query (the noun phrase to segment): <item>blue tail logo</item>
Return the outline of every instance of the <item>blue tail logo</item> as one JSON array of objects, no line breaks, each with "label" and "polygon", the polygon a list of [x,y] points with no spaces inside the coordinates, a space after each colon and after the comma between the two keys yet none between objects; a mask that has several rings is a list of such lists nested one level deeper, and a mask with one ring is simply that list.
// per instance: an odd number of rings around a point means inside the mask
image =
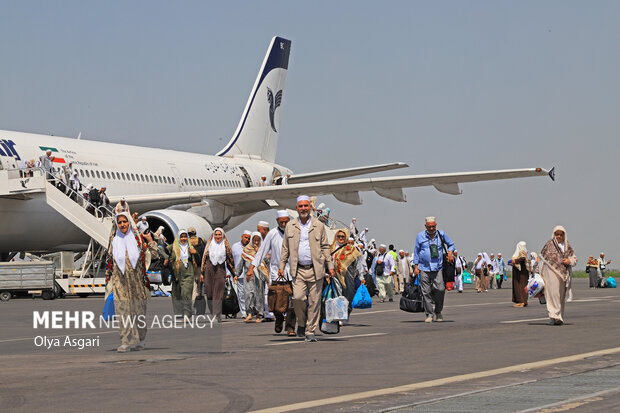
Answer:
[{"label": "blue tail logo", "polygon": [[274,117],[276,109],[280,106],[282,97],[282,90],[280,90],[276,93],[275,98],[271,89],[267,87],[267,95],[268,101],[270,105],[269,110],[269,114],[271,126],[274,132],[277,132],[274,121]]}]

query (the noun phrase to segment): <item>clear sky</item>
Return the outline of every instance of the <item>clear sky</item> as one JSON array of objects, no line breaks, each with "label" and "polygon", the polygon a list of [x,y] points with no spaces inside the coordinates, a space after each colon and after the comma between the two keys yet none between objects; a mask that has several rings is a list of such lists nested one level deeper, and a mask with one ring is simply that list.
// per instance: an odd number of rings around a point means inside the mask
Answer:
[{"label": "clear sky", "polygon": [[[412,167],[386,174],[415,174],[529,167],[557,167],[557,182],[538,178],[461,185],[464,193],[453,197],[428,188],[406,190],[408,203],[397,203],[366,192],[363,206],[349,206],[329,197],[322,198],[341,221],[356,216],[360,227],[369,226],[371,238],[409,250],[425,216],[432,214],[469,260],[480,250],[511,255],[517,242],[524,239],[532,250],[539,251],[556,224],[563,224],[584,268],[586,257],[604,250],[610,258],[620,260],[617,211],[620,197],[618,189],[620,70],[620,3],[616,1],[372,1],[260,1],[160,1],[0,1],[0,128],[75,137],[81,130],[83,138],[214,154],[227,142],[235,129],[271,37],[277,34],[292,40],[292,50],[282,107],[278,162],[300,172],[400,161]],[[259,219],[273,220],[273,213],[260,213],[246,223],[249,229]],[[236,240],[242,227],[229,234]]]}]

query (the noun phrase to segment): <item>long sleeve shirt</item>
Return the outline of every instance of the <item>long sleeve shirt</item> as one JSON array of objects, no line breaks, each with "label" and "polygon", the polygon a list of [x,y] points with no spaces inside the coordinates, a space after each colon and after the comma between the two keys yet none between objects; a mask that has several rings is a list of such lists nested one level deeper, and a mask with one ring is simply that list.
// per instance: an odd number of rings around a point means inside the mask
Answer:
[{"label": "long sleeve shirt", "polygon": [[[443,248],[440,234],[446,244],[448,251],[454,251],[454,243],[443,231],[437,230],[434,237],[430,238],[426,230],[417,234],[414,250],[413,264],[418,266],[418,269],[425,272],[432,271],[439,271],[442,269],[443,255]],[[430,245],[436,245],[438,252],[437,257],[433,258],[432,259]]]},{"label": "long sleeve shirt", "polygon": [[372,263],[370,272],[373,274],[375,273],[375,269],[377,262],[383,262],[384,266],[383,276],[387,276],[390,275],[396,271],[396,265],[393,258],[388,252],[384,254],[379,254],[374,258]]},{"label": "long sleeve shirt", "polygon": [[[259,250],[256,254],[252,263],[253,267],[258,267],[267,254],[271,255],[269,267],[270,283],[278,280],[278,274],[282,248],[283,238],[283,234],[278,227],[271,229],[261,244]],[[287,262],[284,272],[284,281],[291,281],[290,270],[289,264]]]},{"label": "long sleeve shirt", "polygon": [[499,273],[503,273],[502,274],[506,271],[506,264],[503,258],[498,258],[497,261],[498,269]]}]

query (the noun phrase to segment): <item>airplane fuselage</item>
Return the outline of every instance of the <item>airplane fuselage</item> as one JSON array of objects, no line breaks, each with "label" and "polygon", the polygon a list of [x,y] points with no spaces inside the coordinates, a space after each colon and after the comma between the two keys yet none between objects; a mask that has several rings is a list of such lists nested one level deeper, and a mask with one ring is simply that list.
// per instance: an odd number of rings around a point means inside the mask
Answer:
[{"label": "airplane fuselage", "polygon": [[[54,170],[59,173],[63,167],[71,162],[83,186],[91,184],[96,188],[107,187],[106,193],[112,198],[120,196],[250,187],[259,185],[261,176],[266,176],[269,181],[292,172],[287,168],[261,160],[224,157],[161,149],[8,131],[0,131],[0,156],[5,167],[10,166],[15,162],[19,168],[22,160],[36,160],[45,154],[46,149],[51,149],[54,157]],[[89,237],[46,204],[45,195],[39,193],[26,200],[0,198],[0,214],[3,223],[0,252],[27,250],[31,251],[57,249],[76,249],[87,244]],[[240,224],[248,215],[241,217],[227,216],[224,222],[211,222],[215,225],[225,224],[228,229]],[[137,212],[143,213],[158,207],[155,205],[142,204]],[[198,209],[196,214],[206,219],[210,218]],[[181,209],[190,209],[188,205]]]}]

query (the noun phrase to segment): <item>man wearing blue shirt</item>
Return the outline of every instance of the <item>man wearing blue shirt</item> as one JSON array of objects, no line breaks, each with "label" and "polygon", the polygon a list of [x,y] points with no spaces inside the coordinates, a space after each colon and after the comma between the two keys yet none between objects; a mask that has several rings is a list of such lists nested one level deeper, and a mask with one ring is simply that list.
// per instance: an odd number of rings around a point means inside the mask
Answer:
[{"label": "man wearing blue shirt", "polygon": [[423,302],[426,315],[425,323],[432,323],[434,314],[436,322],[443,322],[442,312],[445,292],[445,287],[441,271],[443,259],[443,243],[445,243],[448,251],[447,258],[448,262],[453,263],[454,261],[453,253],[454,249],[454,243],[443,231],[437,230],[437,226],[435,217],[427,217],[425,226],[426,230],[418,233],[415,244],[413,261],[414,267],[414,275],[420,275],[420,281],[423,297]]}]

